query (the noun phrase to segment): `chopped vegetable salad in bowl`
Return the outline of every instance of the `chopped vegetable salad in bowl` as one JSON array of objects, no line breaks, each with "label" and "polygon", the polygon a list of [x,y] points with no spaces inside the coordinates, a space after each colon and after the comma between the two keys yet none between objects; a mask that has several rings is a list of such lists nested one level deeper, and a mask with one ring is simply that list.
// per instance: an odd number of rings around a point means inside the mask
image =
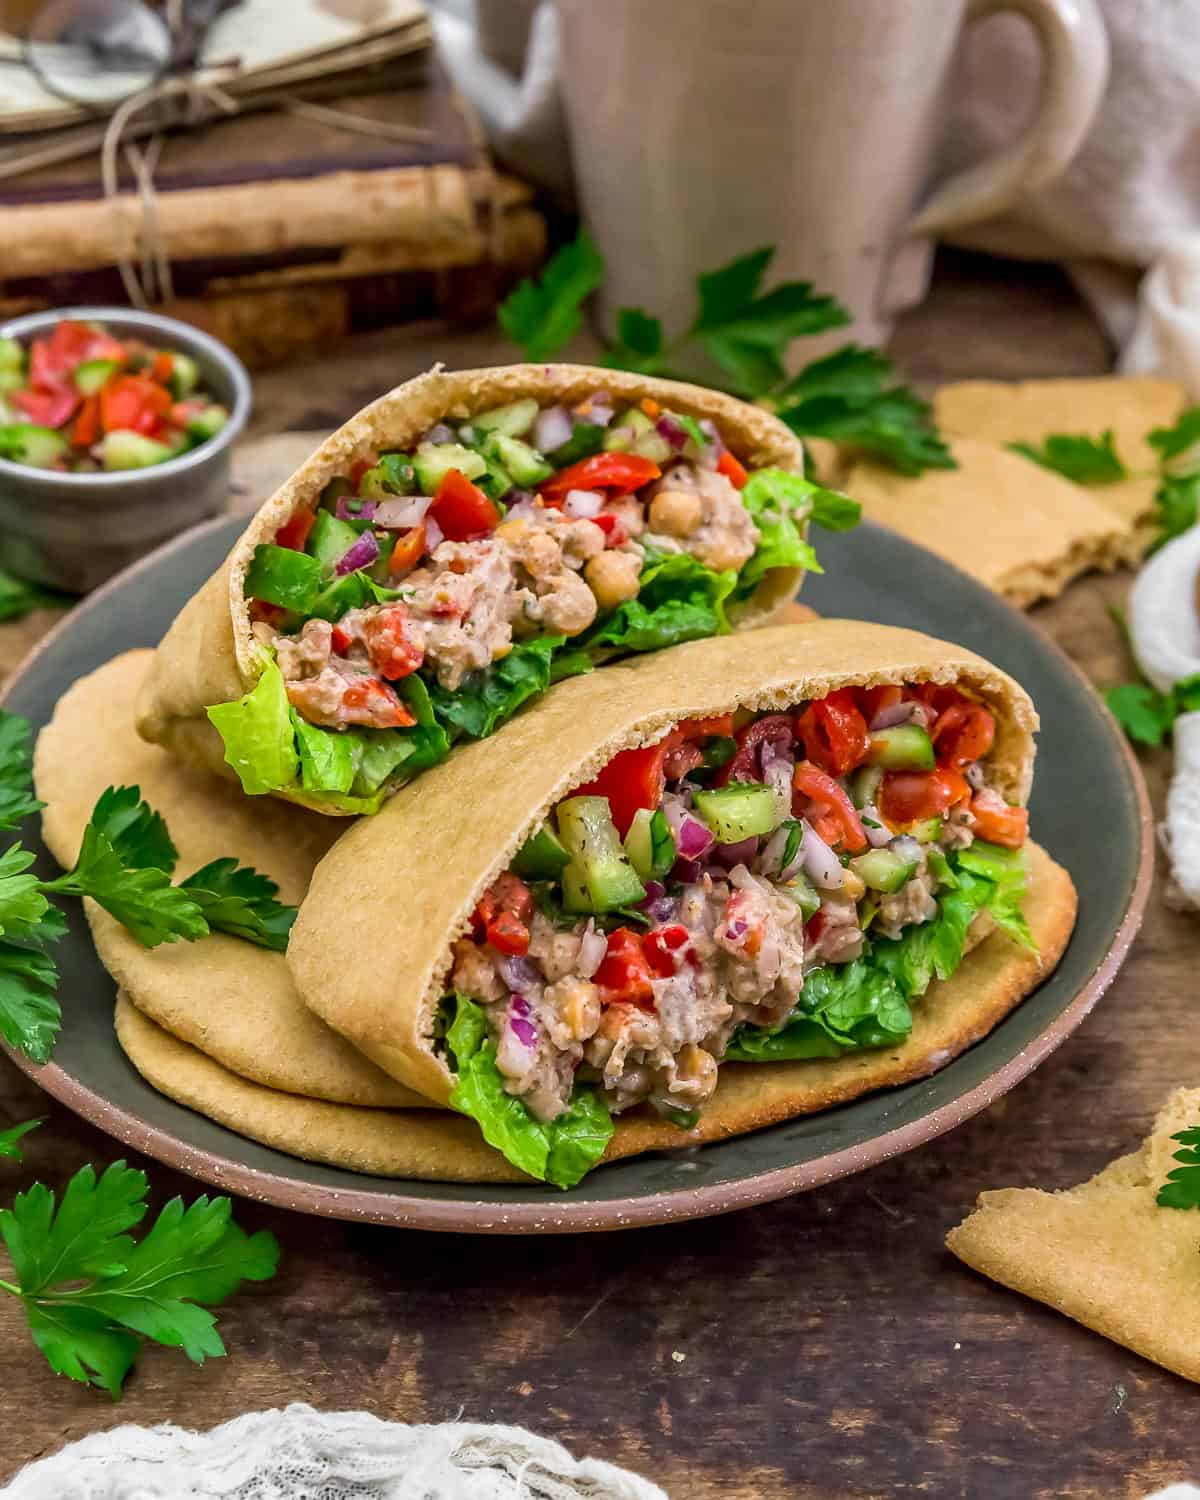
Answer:
[{"label": "chopped vegetable salad in bowl", "polygon": [[[803,478],[800,445],[773,417],[716,392],[586,367],[548,366],[421,377],[353,419],[261,514],[234,560],[230,581],[238,643],[238,696],[202,706],[247,794],[277,794],[332,814],[370,813],[411,777],[445,757],[456,741],[488,737],[520,707],[558,682],[608,661],[758,624],[791,598],[805,571],[820,568],[806,534],[810,521],[842,530],[858,521],[856,504]],[[194,754],[198,730],[178,731],[178,673],[170,635],[153,678],[142,713],[143,734]],[[404,409],[407,389],[439,384],[449,398],[424,402],[437,419],[417,425]],[[406,417],[412,435],[389,443],[382,434],[401,423],[370,418],[385,404]]]}]

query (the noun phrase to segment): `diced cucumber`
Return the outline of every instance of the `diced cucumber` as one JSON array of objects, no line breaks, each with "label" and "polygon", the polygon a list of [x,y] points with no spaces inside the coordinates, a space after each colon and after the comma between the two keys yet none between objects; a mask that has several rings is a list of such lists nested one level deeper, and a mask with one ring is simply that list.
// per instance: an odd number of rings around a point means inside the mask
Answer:
[{"label": "diced cucumber", "polygon": [[625,852],[641,880],[660,879],[668,873],[674,864],[676,852],[675,838],[663,812],[640,807],[635,814],[624,841]]},{"label": "diced cucumber", "polygon": [[307,612],[312,617],[335,622],[351,609],[361,607],[375,601],[371,586],[362,572],[356,571],[336,579],[325,587],[315,598]]},{"label": "diced cucumber", "polygon": [[25,365],[25,349],[16,339],[5,337],[0,339],[0,372],[21,372]]},{"label": "diced cucumber", "polygon": [[527,489],[532,489],[554,474],[554,467],[534,448],[520,439],[498,432],[491,435],[484,443],[484,456],[499,464],[517,486]]},{"label": "diced cucumber", "polygon": [[910,835],[923,844],[936,842],[942,831],[944,819],[939,815],[914,824],[909,828]]},{"label": "diced cucumber", "polygon": [[363,474],[359,487],[359,495],[380,498],[392,495],[410,495],[414,493],[416,482],[413,462],[408,455],[401,452],[382,453],[375,465]]},{"label": "diced cucumber", "polygon": [[861,930],[866,931],[878,913],[879,903],[873,899],[864,899],[858,907],[858,923]]},{"label": "diced cucumber", "polygon": [[196,390],[199,384],[199,369],[195,361],[188,355],[174,351],[171,356],[172,362],[171,370],[167,383],[172,394],[177,401],[183,401]]},{"label": "diced cucumber", "polygon": [[806,922],[820,908],[820,895],[805,876],[799,874],[778,888],[799,906]]},{"label": "diced cucumber", "polygon": [[935,845],[927,849],[927,860],[928,868],[935,878],[939,886],[955,888],[958,884],[957,879],[943,850]]},{"label": "diced cucumber", "polygon": [[344,496],[350,496],[354,494],[354,486],[347,476],[337,476],[329,481],[323,488],[320,498],[320,505],[331,510],[335,509],[338,500]]},{"label": "diced cucumber", "polygon": [[133,431],[118,429],[107,433],[99,445],[99,455],[104,469],[109,471],[128,470],[153,466],[172,457],[172,450],[165,444]]},{"label": "diced cucumber", "polygon": [[263,601],[300,614],[307,614],[320,588],[322,569],[318,561],[305,553],[271,544],[260,544],[256,549],[246,576],[245,589],[246,597]]},{"label": "diced cucumber", "polygon": [[850,860],[849,867],[864,883],[869,889],[885,894],[892,894],[900,890],[914,874],[917,867],[916,862],[907,860],[886,848],[871,850]]},{"label": "diced cucumber", "polygon": [[607,429],[595,424],[578,422],[573,425],[572,435],[567,441],[547,455],[554,469],[564,468],[594,455],[602,450]]},{"label": "diced cucumber", "polygon": [[610,429],[622,428],[631,430],[636,437],[655,431],[655,420],[639,407],[631,407],[613,419],[610,425]]},{"label": "diced cucumber", "polygon": [[435,444],[423,443],[417,449],[413,457],[416,480],[425,495],[435,496],[443,478],[452,469],[458,469],[468,480],[475,480],[486,473],[488,465],[483,455],[457,443]]},{"label": "diced cucumber", "polygon": [[495,458],[485,456],[485,471],[472,481],[489,499],[499,502],[514,488],[514,480]]},{"label": "diced cucumber", "polygon": [[713,834],[718,843],[733,844],[750,837],[770,833],[779,823],[778,810],[774,793],[769,786],[755,783],[737,782],[723,788],[697,791],[694,795],[694,809]]},{"label": "diced cucumber", "polygon": [[67,454],[69,446],[65,437],[54,429],[26,422],[0,427],[0,456],[15,462],[38,468],[52,468]]},{"label": "diced cucumber", "polygon": [[656,464],[667,463],[676,453],[669,442],[656,431],[652,430],[637,437],[629,451]]},{"label": "diced cucumber", "polygon": [[568,864],[561,873],[560,880],[563,897],[564,910],[571,913],[579,913],[592,912],[594,909],[583,872],[578,866]]},{"label": "diced cucumber", "polygon": [[611,816],[607,798],[581,796],[566,799],[557,809],[558,833],[572,861],[563,871],[564,896],[573,901],[584,894],[589,904],[585,909],[603,911],[640,901],[646,895],[642,882],[628,860]]},{"label": "diced cucumber", "polygon": [[524,844],[512,861],[512,869],[525,879],[553,879],[559,876],[568,863],[570,856],[547,819]]},{"label": "diced cucumber", "polygon": [[523,436],[531,429],[538,415],[539,409],[537,401],[531,397],[523,400],[489,410],[473,417],[471,425],[485,432],[493,432],[513,437]]},{"label": "diced cucumber", "polygon": [[25,384],[25,375],[19,370],[8,370],[0,369],[0,395],[19,389]]},{"label": "diced cucumber", "polygon": [[119,368],[118,361],[106,359],[94,359],[80,363],[73,372],[73,380],[76,387],[85,397],[96,394],[106,382]]},{"label": "diced cucumber", "polygon": [[185,429],[189,438],[198,443],[210,440],[218,434],[228,422],[229,414],[225,407],[215,403],[207,406],[189,418]]},{"label": "diced cucumber", "polygon": [[964,868],[1001,884],[1006,880],[1010,880],[1025,869],[1025,855],[1023,849],[1002,847],[977,838],[970,846],[959,853],[958,862]]},{"label": "diced cucumber", "polygon": [[883,767],[869,766],[862,766],[852,775],[850,783],[850,793],[854,806],[858,809],[876,803],[883,776]]},{"label": "diced cucumber", "polygon": [[338,518],[327,510],[318,510],[306,542],[306,552],[326,568],[331,568],[359,538],[361,528]]},{"label": "diced cucumber", "polygon": [[934,747],[927,731],[916,724],[904,724],[876,731],[872,734],[867,759],[868,764],[893,769],[932,770],[935,765]]}]

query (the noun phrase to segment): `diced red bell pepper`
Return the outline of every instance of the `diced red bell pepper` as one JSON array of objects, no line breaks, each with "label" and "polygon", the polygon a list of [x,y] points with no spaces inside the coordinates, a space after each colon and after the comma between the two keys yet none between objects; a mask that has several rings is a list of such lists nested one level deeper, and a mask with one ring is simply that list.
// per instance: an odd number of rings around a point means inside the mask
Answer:
[{"label": "diced red bell pepper", "polygon": [[653,994],[651,969],[638,937],[631,929],[620,927],[609,935],[605,957],[593,976],[603,1004],[625,1003],[637,1005],[643,1008],[653,1008]]},{"label": "diced red bell pepper", "polygon": [[622,837],[626,835],[637,811],[642,808],[656,809],[660,804],[665,786],[665,763],[668,755],[690,740],[728,732],[732,725],[731,714],[683,721],[657,744],[621,752],[610,761],[592,782],[577,788],[574,795],[601,796],[607,798],[612,819]]},{"label": "diced red bell pepper", "polygon": [[629,539],[629,534],[623,518],[611,513],[602,512],[589,519],[605,533],[605,546],[614,548],[622,545]]},{"label": "diced red bell pepper", "polygon": [[275,538],[276,545],[291,550],[303,551],[310,531],[315,523],[315,510],[303,509],[292,516],[278,531]]},{"label": "diced red bell pepper", "polygon": [[407,571],[416,565],[425,552],[427,533],[423,520],[419,525],[402,534],[397,539],[390,556],[388,566],[390,574],[395,575]]},{"label": "diced red bell pepper", "polygon": [[334,652],[341,655],[346,655],[353,643],[353,638],[341,625],[336,624],[332,626],[331,637],[331,645]]},{"label": "diced red bell pepper", "polygon": [[486,535],[495,529],[500,519],[496,505],[460,471],[452,468],[447,471],[440,483],[429,513],[437,523],[446,538],[453,541],[462,541]]},{"label": "diced red bell pepper", "polygon": [[743,489],[748,479],[747,470],[732,453],[726,450],[721,456],[717,464],[717,471],[725,476],[739,490]]},{"label": "diced red bell pepper", "polygon": [[378,678],[364,676],[346,687],[342,701],[342,709],[346,722],[377,728],[410,727],[417,721],[392,689]]},{"label": "diced red bell pepper", "polygon": [[101,421],[105,431],[129,430],[150,436],[160,425],[173,404],[170,394],[165,388],[143,375],[113,375],[100,390]]},{"label": "diced red bell pepper", "polygon": [[94,394],[85,398],[73,426],[71,440],[74,446],[87,449],[99,440],[100,433],[100,415],[98,395]]},{"label": "diced red bell pepper", "polygon": [[960,772],[952,768],[944,767],[931,771],[888,771],[883,775],[877,807],[889,825],[902,827],[937,816],[942,816],[952,807],[970,798],[970,787]]},{"label": "diced red bell pepper", "polygon": [[797,763],[793,774],[794,810],[800,814],[807,802],[817,804],[817,820],[827,817],[833,820],[833,825],[826,825],[830,832],[836,828],[837,836],[831,839],[818,828],[821,837],[831,844],[841,843],[851,853],[867,848],[867,840],[858,814],[845,790],[829,775],[807,760]]},{"label": "diced red bell pepper", "polygon": [[732,735],[733,717],[732,713],[685,721],[668,734],[666,741],[668,748],[664,763],[664,773],[666,780],[678,780],[703,763],[704,755],[696,741],[717,736],[728,737]]},{"label": "diced red bell pepper", "polygon": [[529,927],[534,907],[532,894],[526,884],[512,872],[504,872],[477,904],[474,914],[477,934],[498,951],[513,956],[523,956],[528,950],[530,936]]},{"label": "diced red bell pepper", "polygon": [[975,818],[973,832],[981,839],[1010,848],[1020,848],[1028,837],[1028,811],[1024,808],[1005,805],[1003,809],[981,805],[978,793],[969,806]]},{"label": "diced red bell pepper", "polygon": [[969,701],[958,689],[951,685],[926,682],[915,686],[911,690],[912,696],[924,703],[932,710],[936,717],[955,704]]},{"label": "diced red bell pepper", "polygon": [[19,389],[12,392],[8,398],[11,404],[17,407],[27,415],[32,422],[45,427],[58,428],[70,420],[81,401],[81,395],[72,387],[61,387],[50,389]]},{"label": "diced red bell pepper", "polygon": [[505,911],[499,913],[487,924],[486,931],[487,942],[499,952],[512,956],[523,956],[528,952],[530,937],[529,928],[513,913]]},{"label": "diced red bell pepper", "polygon": [[855,702],[853,689],[840,689],[811,704],[796,721],[796,732],[804,744],[806,758],[836,777],[843,776],[863,762],[869,750],[870,738],[866,722]]},{"label": "diced red bell pepper", "polygon": [[659,465],[637,455],[618,452],[593,454],[554,475],[538,486],[538,492],[547,505],[559,507],[572,489],[607,491],[613,499],[632,493],[661,476]]},{"label": "diced red bell pepper", "polygon": [[787,739],[789,747],[794,734],[791,717],[785,714],[769,714],[749,722],[737,734],[738,749],[734,756],[722,767],[716,779],[718,785],[723,786],[732,781],[757,781],[761,779],[759,752],[763,743],[774,738]]},{"label": "diced red bell pepper", "polygon": [[384,678],[394,681],[408,676],[422,665],[424,654],[424,645],[412,637],[408,612],[403,603],[397,602],[368,613],[361,629],[372,668]]},{"label": "diced red bell pepper", "polygon": [[995,740],[996,722],[992,713],[980,704],[966,701],[950,705],[938,718],[931,735],[938,764],[958,768],[964,767],[981,758],[991,750]]},{"label": "diced red bell pepper", "polygon": [[660,977],[669,977],[676,972],[676,963],[674,955],[686,947],[690,939],[688,929],[681,924],[672,924],[646,932],[642,938],[642,951],[651,970]]}]

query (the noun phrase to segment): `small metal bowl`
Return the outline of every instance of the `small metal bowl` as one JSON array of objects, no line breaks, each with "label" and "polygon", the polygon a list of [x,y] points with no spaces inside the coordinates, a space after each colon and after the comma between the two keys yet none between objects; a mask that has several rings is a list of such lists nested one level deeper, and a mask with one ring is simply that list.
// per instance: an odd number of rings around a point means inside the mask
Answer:
[{"label": "small metal bowl", "polygon": [[163,349],[188,354],[198,365],[202,389],[231,412],[227,424],[215,437],[173,459],[145,469],[91,473],[57,472],[0,459],[0,565],[23,577],[72,593],[86,593],[172,536],[221,511],[229,494],[232,444],[246,425],[251,406],[251,384],[244,365],[227,347],[192,326],[161,315],[116,307],[80,306],[37,312],[0,324],[0,335],[28,343],[65,319],[98,322],[118,337],[134,336]]}]

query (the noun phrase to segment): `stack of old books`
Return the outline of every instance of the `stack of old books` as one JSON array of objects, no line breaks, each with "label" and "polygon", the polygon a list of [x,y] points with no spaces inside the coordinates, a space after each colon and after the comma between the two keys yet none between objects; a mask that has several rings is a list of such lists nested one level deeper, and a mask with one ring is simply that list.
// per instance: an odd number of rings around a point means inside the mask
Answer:
[{"label": "stack of old books", "polygon": [[[260,368],[356,330],[430,316],[477,317],[516,278],[535,268],[544,253],[545,228],[527,187],[494,171],[467,107],[451,87],[431,51],[429,20],[419,0],[243,0],[212,27],[196,79],[216,86],[239,112],[230,115],[203,94],[132,117],[122,132],[116,193],[104,191],[99,153],[108,121],[76,110],[44,92],[21,62],[17,37],[0,35],[0,118],[0,318],[47,306],[127,300],[120,265],[167,264],[167,275],[146,278],[151,306],[206,327]],[[128,144],[143,147],[152,133],[160,139],[149,189]]]}]

